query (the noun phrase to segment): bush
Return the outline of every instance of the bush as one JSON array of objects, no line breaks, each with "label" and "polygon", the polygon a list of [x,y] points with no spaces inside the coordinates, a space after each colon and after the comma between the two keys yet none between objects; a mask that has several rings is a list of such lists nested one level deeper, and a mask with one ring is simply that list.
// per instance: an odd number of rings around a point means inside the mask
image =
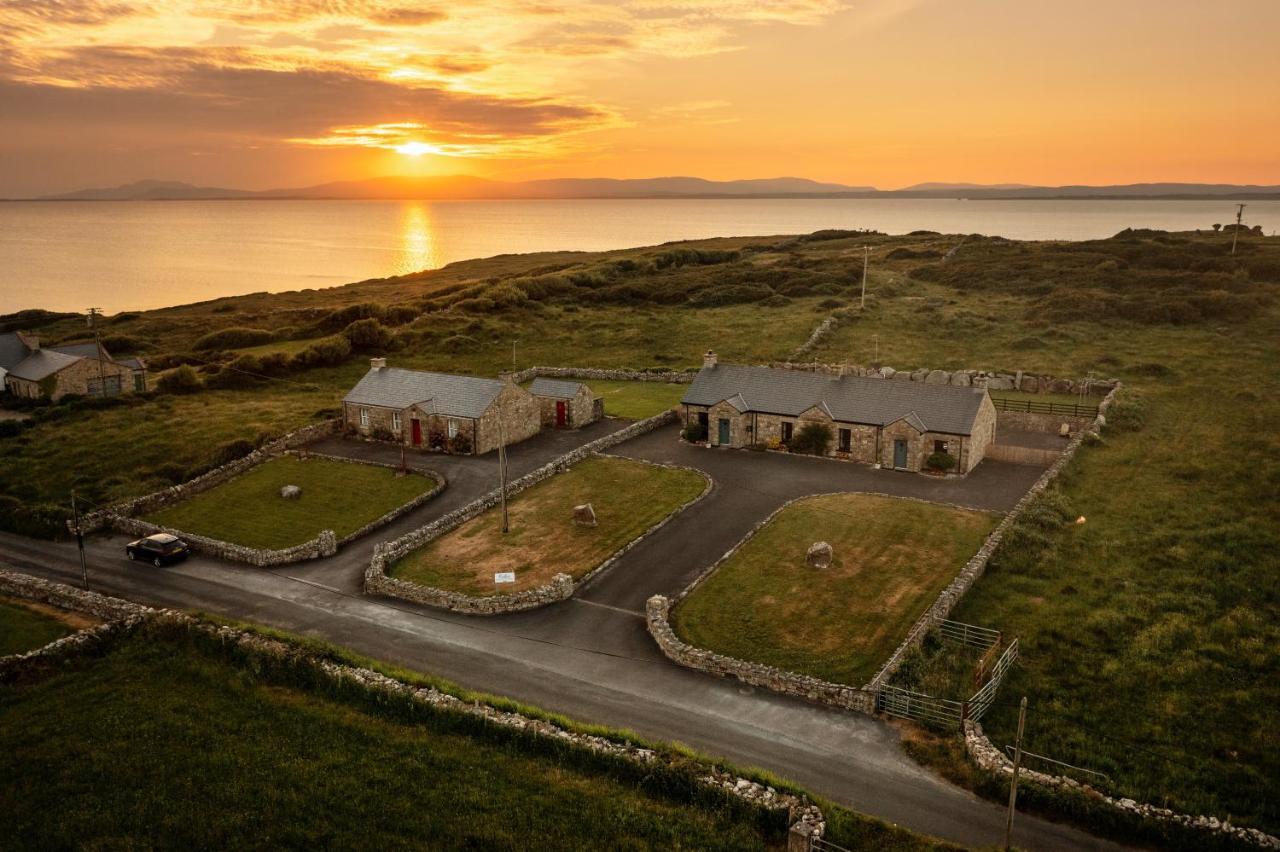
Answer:
[{"label": "bush", "polygon": [[1142,398],[1131,391],[1125,390],[1116,395],[1106,413],[1106,421],[1108,426],[1119,431],[1129,432],[1141,430],[1145,426],[1146,420],[1146,407]]},{"label": "bush", "polygon": [[211,467],[218,467],[243,458],[256,450],[255,443],[246,439],[238,439],[226,443],[220,446],[214,451],[211,462]]},{"label": "bush", "polygon": [[944,452],[934,452],[926,459],[926,464],[930,469],[940,471],[949,471],[956,467],[956,459],[948,453]]},{"label": "bush", "polygon": [[443,432],[433,430],[428,433],[427,440],[427,444],[430,449],[437,450],[444,450],[446,443],[446,438]]},{"label": "bush", "polygon": [[68,535],[65,523],[69,514],[68,509],[56,505],[43,503],[28,504],[15,497],[0,494],[0,529],[29,537],[48,539],[63,538]]},{"label": "bush", "polygon": [[706,425],[697,422],[693,422],[686,426],[682,433],[683,438],[687,441],[693,443],[704,442],[707,438],[708,429]]},{"label": "bush", "polygon": [[196,350],[204,351],[239,348],[260,345],[272,342],[275,338],[272,332],[263,329],[239,327],[231,327],[208,333],[197,339],[193,345]]},{"label": "bush", "polygon": [[330,312],[314,324],[314,330],[326,334],[335,332],[346,328],[356,321],[367,319],[382,319],[386,312],[382,305],[375,303],[361,303]]},{"label": "bush", "polygon": [[352,351],[363,352],[383,352],[391,348],[395,339],[394,334],[376,319],[370,318],[356,321],[347,326],[341,334],[349,343]]},{"label": "bush", "polygon": [[463,455],[469,453],[472,448],[471,439],[464,433],[460,431],[448,440],[448,451],[453,454]]},{"label": "bush", "polygon": [[825,455],[831,443],[833,435],[831,427],[824,423],[806,423],[794,434],[787,446],[790,451],[798,454]]},{"label": "bush", "polygon": [[397,437],[391,430],[380,425],[373,428],[370,433],[370,437],[376,440],[383,441],[396,441]]},{"label": "bush", "polygon": [[338,336],[321,340],[295,356],[294,363],[302,367],[335,366],[344,362],[351,353],[351,345],[346,337]]},{"label": "bush", "polygon": [[441,343],[442,348],[446,351],[455,354],[469,352],[473,351],[478,348],[478,342],[475,338],[465,335],[454,335],[444,339]]},{"label": "bush", "polygon": [[159,392],[173,394],[185,394],[199,391],[203,386],[201,379],[190,365],[184,364],[172,371],[164,374],[157,380],[156,387]]}]

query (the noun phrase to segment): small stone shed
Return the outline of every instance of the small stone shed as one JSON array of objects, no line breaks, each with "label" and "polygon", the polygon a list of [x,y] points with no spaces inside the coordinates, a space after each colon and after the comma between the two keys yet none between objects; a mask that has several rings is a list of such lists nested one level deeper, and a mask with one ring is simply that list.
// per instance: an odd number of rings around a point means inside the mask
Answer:
[{"label": "small stone shed", "polygon": [[110,396],[147,390],[146,364],[137,358],[117,359],[110,355],[105,348],[92,342],[42,348],[39,335],[32,333],[14,332],[0,335],[0,386],[15,396],[28,399],[48,398],[55,401],[67,395]]},{"label": "small stone shed", "polygon": [[391,439],[410,447],[427,448],[440,441],[449,441],[461,433],[469,440],[470,452],[477,455],[496,450],[503,439],[509,446],[537,435],[541,428],[539,401],[507,377],[496,379],[388,367],[385,358],[373,358],[369,371],[343,399],[343,420],[348,427],[363,435]]},{"label": "small stone shed", "polygon": [[541,412],[541,422],[544,427],[565,428],[580,428],[603,417],[603,399],[598,399],[587,385],[580,382],[538,377],[532,383],[528,391],[539,401]]},{"label": "small stone shed", "polygon": [[895,469],[921,471],[931,453],[942,452],[956,458],[956,473],[969,473],[984,457],[995,433],[996,411],[986,389],[911,382],[897,382],[879,378],[826,374],[774,368],[719,364],[713,351],[707,353],[704,364],[682,400],[681,409],[685,424],[703,423],[712,446],[744,447],[755,444],[769,445],[785,443],[808,422],[828,424],[834,436],[826,455]]}]

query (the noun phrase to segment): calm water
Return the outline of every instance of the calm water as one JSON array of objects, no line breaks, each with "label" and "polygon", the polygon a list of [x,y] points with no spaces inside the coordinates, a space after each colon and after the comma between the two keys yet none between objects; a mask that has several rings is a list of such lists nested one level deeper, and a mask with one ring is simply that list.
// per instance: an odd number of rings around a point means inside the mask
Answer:
[{"label": "calm water", "polygon": [[[327,287],[362,279],[407,273],[467,258],[551,250],[601,250],[717,236],[792,234],[827,228],[869,228],[896,234],[924,228],[949,233],[980,233],[1030,239],[1080,239],[1104,237],[1130,226],[1179,230],[1209,227],[1234,217],[1234,204],[1217,201],[985,201],[870,199],[780,200],[605,200],[408,202],[394,201],[272,201],[0,203],[0,313],[31,307],[73,311],[96,305],[109,312],[175,305],[235,294]],[[1280,228],[1280,201],[1250,201],[1246,218],[1270,234]]]}]

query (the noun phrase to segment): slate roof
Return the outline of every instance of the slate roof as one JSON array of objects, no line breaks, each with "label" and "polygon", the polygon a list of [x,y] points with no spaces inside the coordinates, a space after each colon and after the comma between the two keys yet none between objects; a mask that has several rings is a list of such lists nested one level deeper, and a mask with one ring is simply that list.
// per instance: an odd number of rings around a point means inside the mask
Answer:
[{"label": "slate roof", "polygon": [[529,389],[530,393],[536,396],[555,398],[572,399],[583,385],[581,382],[550,379],[539,377],[534,380]]},{"label": "slate roof", "polygon": [[425,412],[458,417],[479,418],[492,404],[504,386],[503,380],[385,367],[371,369],[344,398],[344,402],[403,410],[417,403]]},{"label": "slate roof", "polygon": [[39,381],[82,359],[76,356],[44,349],[40,349],[30,354],[17,365],[9,370],[9,375],[16,378],[34,381]]},{"label": "slate roof", "polygon": [[[72,344],[48,347],[49,350],[82,358],[87,358],[97,360],[99,356],[98,347],[93,343],[88,342],[84,343]],[[112,361],[113,360],[108,353],[106,361]]]},{"label": "slate roof", "polygon": [[881,426],[906,418],[918,430],[969,436],[986,391],[981,389],[851,376],[840,377],[827,374],[773,368],[721,364],[701,369],[681,401],[686,404],[710,406],[727,400],[739,410],[795,417],[816,406],[824,410],[836,421]]},{"label": "slate roof", "polygon": [[0,369],[10,370],[28,356],[29,350],[23,342],[15,332],[0,334]]}]

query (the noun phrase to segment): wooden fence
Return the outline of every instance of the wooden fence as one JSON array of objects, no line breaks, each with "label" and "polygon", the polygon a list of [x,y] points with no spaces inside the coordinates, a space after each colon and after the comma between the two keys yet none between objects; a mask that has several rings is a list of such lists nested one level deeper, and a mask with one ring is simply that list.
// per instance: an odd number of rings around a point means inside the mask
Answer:
[{"label": "wooden fence", "polygon": [[1019,412],[1068,416],[1093,419],[1097,415],[1099,406],[1081,403],[1067,403],[1035,400],[1029,399],[1014,399],[1006,397],[993,396],[992,400],[997,411]]}]

